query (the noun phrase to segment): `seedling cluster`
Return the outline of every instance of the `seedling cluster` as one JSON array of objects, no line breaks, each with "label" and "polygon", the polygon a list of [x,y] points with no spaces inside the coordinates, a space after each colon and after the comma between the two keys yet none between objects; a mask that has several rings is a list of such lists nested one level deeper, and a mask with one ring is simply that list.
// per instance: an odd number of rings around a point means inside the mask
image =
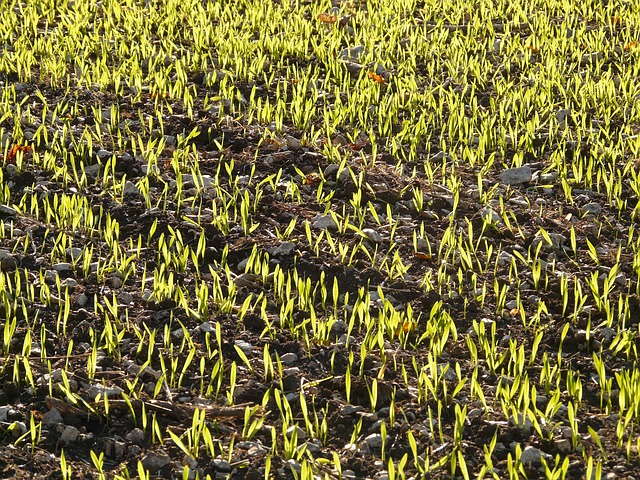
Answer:
[{"label": "seedling cluster", "polygon": [[640,469],[639,277],[640,137],[640,11],[634,2],[560,1],[331,1],[71,0],[67,2],[0,0],[0,348],[0,476],[51,474],[64,478],[304,479],[551,478],[610,478]]}]

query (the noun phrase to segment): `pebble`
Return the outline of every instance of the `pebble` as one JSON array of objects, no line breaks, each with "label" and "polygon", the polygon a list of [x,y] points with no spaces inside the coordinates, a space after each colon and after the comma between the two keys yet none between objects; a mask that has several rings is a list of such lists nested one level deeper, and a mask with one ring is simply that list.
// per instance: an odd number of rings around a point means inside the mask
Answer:
[{"label": "pebble", "polygon": [[602,211],[602,207],[600,204],[593,202],[583,205],[580,210],[583,215],[590,214],[595,215],[599,215]]},{"label": "pebble", "polygon": [[382,445],[382,435],[378,433],[375,433],[368,436],[364,439],[364,441],[369,448],[380,448]]},{"label": "pebble", "polygon": [[85,175],[90,179],[95,179],[99,175],[100,169],[100,164],[96,163],[97,164],[86,165],[84,168]]},{"label": "pebble", "polygon": [[294,353],[286,353],[280,357],[280,360],[283,365],[290,365],[295,363],[298,361],[298,357],[299,356]]},{"label": "pebble", "polygon": [[346,347],[347,343],[352,344],[356,341],[355,337],[351,336],[350,336],[345,333],[340,336],[337,343]]},{"label": "pebble", "polygon": [[587,341],[587,331],[582,329],[578,330],[574,333],[574,338],[577,342],[584,343]]},{"label": "pebble", "polygon": [[133,301],[133,295],[127,292],[123,292],[118,295],[117,299],[119,304],[122,305],[128,305],[132,303]]},{"label": "pebble", "polygon": [[561,126],[566,126],[567,120],[571,115],[571,110],[569,109],[560,109],[555,115],[556,119]]},{"label": "pebble", "polygon": [[346,333],[348,329],[348,325],[345,321],[341,320],[337,320],[332,324],[331,329],[331,333],[332,335],[339,336]]},{"label": "pebble", "polygon": [[343,417],[344,416],[352,415],[358,412],[362,412],[364,408],[352,405],[345,405],[341,408],[340,413]]},{"label": "pebble", "polygon": [[205,322],[198,326],[198,328],[204,333],[211,333],[215,332],[215,328],[212,324],[211,322]]},{"label": "pebble", "polygon": [[301,148],[302,145],[299,139],[287,134],[284,137],[288,147],[292,149],[297,149]]},{"label": "pebble", "polygon": [[99,395],[105,395],[108,397],[118,396],[122,394],[123,390],[118,387],[108,387],[101,385],[95,385],[90,387],[88,391],[89,398],[95,399]]},{"label": "pebble", "polygon": [[554,459],[552,456],[532,446],[528,446],[523,450],[520,458],[523,464],[528,465],[540,465],[543,458],[547,461]]},{"label": "pebble", "polygon": [[231,470],[231,466],[229,462],[225,460],[219,459],[215,459],[212,461],[213,467],[214,469],[221,472],[230,472]]},{"label": "pebble", "polygon": [[251,354],[253,351],[253,345],[243,340],[236,340],[234,343],[241,351],[247,355]]},{"label": "pebble", "polygon": [[343,168],[338,177],[339,166],[338,164],[332,163],[327,166],[323,172],[324,178],[328,180],[334,180],[340,182],[344,182],[348,180],[350,176],[349,172],[347,168]]},{"label": "pebble", "polygon": [[532,180],[533,171],[529,165],[520,167],[508,169],[502,172],[501,177],[502,182],[508,185],[516,185],[529,182]]},{"label": "pebble", "polygon": [[601,331],[602,338],[604,342],[608,344],[609,343],[614,339],[616,335],[616,331],[612,328],[608,327],[604,327]]},{"label": "pebble", "polygon": [[358,61],[363,56],[365,49],[364,45],[359,45],[353,47],[342,49],[338,56],[343,60],[353,60]]},{"label": "pebble", "polygon": [[[113,153],[104,149],[100,149],[96,152],[96,156],[97,156],[99,160],[104,161],[110,158],[113,154]],[[86,168],[85,171],[86,173]]]},{"label": "pebble", "polygon": [[16,421],[11,424],[10,429],[14,438],[18,438],[27,432],[27,428],[25,423],[20,421]]},{"label": "pebble", "polygon": [[72,269],[72,264],[67,262],[56,263],[52,268],[57,272],[63,272],[68,271]]},{"label": "pebble", "polygon": [[248,263],[250,258],[248,257],[244,259],[237,264],[237,270],[242,273],[245,273],[246,271],[246,267]]},{"label": "pebble", "polygon": [[125,436],[126,440],[132,443],[140,445],[141,444],[145,441],[145,435],[143,431],[139,428],[135,428]]},{"label": "pebble", "polygon": [[6,422],[8,417],[8,413],[11,411],[12,407],[8,406],[3,406],[1,407],[0,408],[0,422]]},{"label": "pebble", "polygon": [[290,459],[285,462],[285,463],[290,469],[300,473],[302,469],[302,467],[300,463],[294,459]]},{"label": "pebble", "polygon": [[76,298],[76,305],[82,308],[83,307],[87,305],[89,299],[87,295],[83,293],[80,293]]},{"label": "pebble", "polygon": [[66,444],[74,442],[78,439],[79,435],[79,431],[76,427],[70,426],[66,426],[60,438],[61,442],[66,443]]},{"label": "pebble", "polygon": [[361,64],[356,62],[348,61],[343,61],[343,62],[350,74],[359,74],[360,71],[364,69],[364,65]]},{"label": "pebble", "polygon": [[562,439],[557,439],[554,443],[554,445],[557,451],[561,453],[567,454],[571,452],[572,450],[572,446],[571,441],[565,438],[560,438]]},{"label": "pebble", "polygon": [[374,243],[381,243],[382,241],[382,237],[378,232],[374,230],[369,228],[366,228],[362,230],[362,234],[369,240]]},{"label": "pebble", "polygon": [[53,284],[57,282],[56,281],[58,275],[56,271],[55,270],[51,270],[47,269],[49,270],[45,270],[44,275],[45,282],[49,284]]},{"label": "pebble", "polygon": [[293,425],[287,428],[286,435],[288,439],[291,439],[296,433],[298,442],[304,441],[306,438],[306,432],[302,428],[297,425]]},{"label": "pebble", "polygon": [[317,229],[324,230],[330,230],[334,231],[338,229],[338,225],[337,224],[331,215],[317,215],[312,221],[312,227]]},{"label": "pebble", "polygon": [[165,454],[158,454],[154,452],[149,452],[142,461],[142,466],[146,469],[151,473],[155,473],[170,464],[171,460],[169,456]]},{"label": "pebble", "polygon": [[265,455],[269,451],[261,445],[257,444],[255,444],[255,445],[248,449],[247,452],[247,456],[248,456],[252,457]]},{"label": "pebble", "polygon": [[282,257],[291,255],[296,247],[296,243],[287,241],[282,243],[272,251],[272,256],[276,257],[278,256]]},{"label": "pebble", "polygon": [[499,255],[498,256],[498,264],[501,266],[507,265],[511,264],[512,260],[515,257],[509,253],[505,251],[501,251]]},{"label": "pebble", "polygon": [[72,278],[67,278],[61,282],[61,286],[64,287],[68,287],[70,291],[71,290],[76,289],[74,288],[78,285],[78,281]]},{"label": "pebble", "polygon": [[500,215],[491,208],[489,207],[485,207],[479,210],[479,214],[483,219],[488,220],[490,224],[498,224],[502,222]]},{"label": "pebble", "polygon": [[541,174],[539,178],[540,182],[544,184],[551,184],[556,181],[557,177],[557,173],[553,172],[542,174]]},{"label": "pebble", "polygon": [[[126,452],[127,456],[132,457],[139,457],[142,452],[142,448],[137,445],[131,445],[126,448]],[[126,444],[123,442],[116,442],[115,446],[116,456],[120,457],[124,456]]]},{"label": "pebble", "polygon": [[131,181],[127,180],[124,187],[123,192],[124,196],[134,196],[139,194],[140,193],[137,186]]},{"label": "pebble", "polygon": [[53,408],[43,415],[42,420],[43,425],[52,425],[63,424],[64,422],[63,418],[60,413],[56,408]]},{"label": "pebble", "polygon": [[0,214],[7,216],[15,216],[16,214],[16,210],[6,205],[0,205]]}]

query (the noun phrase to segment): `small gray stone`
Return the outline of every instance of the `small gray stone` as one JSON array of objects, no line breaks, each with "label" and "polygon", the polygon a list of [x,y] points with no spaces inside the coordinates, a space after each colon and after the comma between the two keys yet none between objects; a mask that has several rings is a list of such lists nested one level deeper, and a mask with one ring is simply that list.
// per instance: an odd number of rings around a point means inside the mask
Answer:
[{"label": "small gray stone", "polygon": [[64,287],[68,287],[70,291],[71,290],[76,289],[74,288],[78,285],[78,281],[72,278],[68,278],[61,282],[61,285]]},{"label": "small gray stone", "polygon": [[239,272],[244,273],[246,272],[246,267],[248,263],[249,259],[248,257],[244,259],[237,264],[237,268]]},{"label": "small gray stone", "polygon": [[85,165],[84,167],[84,171],[86,176],[89,178],[95,179],[99,175],[100,169],[100,164],[96,163],[97,164]]},{"label": "small gray stone", "polygon": [[145,435],[143,431],[139,428],[135,428],[125,436],[126,440],[130,442],[138,445],[142,444],[145,440]]},{"label": "small gray stone", "polygon": [[602,211],[602,207],[600,204],[593,202],[585,204],[581,209],[581,213],[584,215],[589,214],[595,215],[599,215]]},{"label": "small gray stone", "polygon": [[582,57],[582,63],[586,64],[590,64],[592,65],[604,59],[604,54],[601,52],[595,52],[591,53],[585,54]]},{"label": "small gray stone", "polygon": [[382,435],[378,433],[375,433],[368,436],[364,439],[364,441],[370,449],[371,448],[380,448],[382,445]]},{"label": "small gray stone", "polygon": [[53,284],[55,283],[58,276],[58,274],[55,270],[51,270],[47,269],[49,270],[45,270],[44,275],[45,282],[49,284]]},{"label": "small gray stone", "polygon": [[66,444],[74,442],[78,439],[79,435],[79,431],[76,427],[70,426],[66,426],[62,434],[60,439],[61,441],[62,442]]},{"label": "small gray stone", "polygon": [[363,55],[366,48],[362,45],[352,47],[343,49],[339,54],[339,57],[343,60],[353,60],[358,61]]},{"label": "small gray stone", "polygon": [[56,264],[51,268],[57,272],[63,272],[68,271],[72,269],[72,264],[67,262],[61,262]]},{"label": "small gray stone", "polygon": [[378,232],[374,230],[369,228],[366,228],[362,230],[362,234],[369,240],[374,243],[381,243],[382,241],[382,237]]},{"label": "small gray stone", "polygon": [[171,135],[164,135],[164,139],[166,144],[166,146],[171,147],[175,146],[177,142],[177,140],[175,136]]},{"label": "small gray stone", "polygon": [[250,355],[253,351],[253,346],[249,343],[243,340],[236,340],[234,343],[237,347],[241,349],[245,355]]},{"label": "small gray stone", "polygon": [[352,415],[356,413],[364,411],[363,410],[363,408],[358,406],[350,405],[345,405],[340,409],[340,414],[343,416],[347,416]]},{"label": "small gray stone", "polygon": [[21,421],[14,421],[10,426],[9,428],[14,438],[18,438],[23,435],[27,432],[27,428],[25,423]]},{"label": "small gray stone", "polygon": [[516,185],[529,182],[532,180],[533,171],[530,166],[525,165],[525,166],[508,169],[502,172],[501,177],[502,182],[508,185]]},{"label": "small gray stone", "polygon": [[572,446],[571,441],[565,438],[561,438],[556,440],[555,439],[554,445],[557,451],[561,453],[566,454],[570,453],[572,450]]},{"label": "small gray stone", "polygon": [[330,230],[334,231],[338,229],[338,225],[337,224],[331,215],[317,215],[312,221],[312,227],[317,229],[324,230]]},{"label": "small gray stone", "polygon": [[169,456],[165,454],[158,454],[154,452],[149,452],[142,461],[142,466],[150,472],[154,473],[169,465],[172,462]]},{"label": "small gray stone", "polygon": [[323,176],[327,179],[331,179],[335,180],[336,176],[337,173],[339,169],[339,165],[334,163],[332,163],[327,166],[323,172]]},{"label": "small gray stone", "polygon": [[123,390],[118,387],[107,387],[103,385],[94,385],[89,388],[88,393],[91,399],[95,399],[98,395],[110,397],[118,396],[122,394]]},{"label": "small gray stone", "polygon": [[288,134],[284,137],[288,147],[292,149],[297,149],[301,148],[302,145],[300,141],[296,138]]},{"label": "small gray stone", "polygon": [[210,323],[212,322],[205,322],[198,326],[198,328],[203,332],[206,333],[211,333],[215,332],[215,327]]},{"label": "small gray stone", "polygon": [[257,444],[247,450],[247,456],[251,457],[255,457],[265,455],[269,451],[261,445]]},{"label": "small gray stone", "polygon": [[614,339],[616,335],[616,331],[613,329],[609,327],[604,327],[601,331],[602,339],[605,343],[609,343]]},{"label": "small gray stone", "polygon": [[128,305],[132,303],[133,301],[133,295],[130,293],[126,292],[122,292],[118,295],[117,299],[119,304],[122,305]]},{"label": "small gray stone", "polygon": [[142,451],[141,447],[135,444],[128,447],[127,448],[125,442],[115,442],[115,453],[117,458],[120,458],[124,456],[126,450],[126,454],[130,457],[139,457]]},{"label": "small gray stone", "polygon": [[229,462],[225,460],[219,459],[215,459],[212,461],[213,467],[214,469],[220,472],[230,472],[231,470],[231,466]]},{"label": "small gray stone", "polygon": [[292,254],[296,246],[294,242],[287,241],[282,243],[277,247],[273,251],[272,256],[277,257],[284,257],[288,256]]},{"label": "small gray stone", "polygon": [[298,442],[303,442],[306,438],[306,432],[301,428],[297,425],[293,425],[287,428],[286,435],[288,439],[290,439],[295,435],[293,434],[297,434],[297,438]]},{"label": "small gray stone", "polygon": [[500,215],[491,208],[489,207],[485,207],[480,209],[478,213],[482,219],[487,220],[491,224],[498,224],[502,223],[502,219]]},{"label": "small gray stone", "polygon": [[1,215],[10,216],[15,216],[16,214],[16,210],[6,205],[0,205],[0,213]]},{"label": "small gray stone", "polygon": [[64,422],[63,418],[60,413],[56,408],[53,408],[43,415],[42,420],[43,425],[50,425],[63,424]]},{"label": "small gray stone", "polygon": [[582,329],[578,330],[574,333],[574,338],[577,342],[581,343],[585,343],[587,340],[587,331]]},{"label": "small gray stone", "polygon": [[71,248],[67,248],[66,250],[66,254],[73,260],[79,259],[83,252],[83,249],[77,247],[73,247]]},{"label": "small gray stone", "polygon": [[351,336],[349,336],[345,333],[340,336],[337,343],[346,347],[347,343],[352,344],[356,341],[355,337]]},{"label": "small gray stone", "polygon": [[139,191],[137,186],[131,181],[127,180],[124,187],[123,192],[125,196],[132,196],[139,195]]},{"label": "small gray stone", "polygon": [[297,472],[297,473],[301,473],[302,467],[300,463],[294,459],[290,459],[285,462],[285,463],[290,469]]},{"label": "small gray stone", "polygon": [[510,253],[502,250],[498,256],[498,264],[501,266],[507,265],[511,264],[512,260],[514,257]]},{"label": "small gray stone", "polygon": [[539,296],[535,295],[530,295],[527,299],[527,301],[530,305],[535,306],[537,307],[539,304],[541,300]]},{"label": "small gray stone", "polygon": [[341,320],[336,320],[333,324],[331,328],[331,334],[334,335],[339,336],[346,333],[348,329],[348,325],[345,321]]},{"label": "small gray stone", "polygon": [[556,119],[560,125],[561,126],[566,126],[567,122],[567,121],[571,116],[571,110],[569,109],[562,109],[555,113],[555,115]]},{"label": "small gray stone", "polygon": [[520,458],[523,464],[528,465],[540,465],[543,458],[547,461],[551,460],[554,457],[532,446],[528,446],[523,450]]},{"label": "small gray stone", "polygon": [[280,360],[283,365],[289,365],[293,364],[298,361],[298,356],[294,353],[286,353],[280,357]]},{"label": "small gray stone", "polygon": [[109,151],[103,149],[99,149],[96,153],[96,155],[100,161],[104,161],[112,157],[113,153]]},{"label": "small gray stone", "polygon": [[76,298],[76,305],[82,308],[86,306],[89,300],[87,295],[83,293],[80,293]]}]

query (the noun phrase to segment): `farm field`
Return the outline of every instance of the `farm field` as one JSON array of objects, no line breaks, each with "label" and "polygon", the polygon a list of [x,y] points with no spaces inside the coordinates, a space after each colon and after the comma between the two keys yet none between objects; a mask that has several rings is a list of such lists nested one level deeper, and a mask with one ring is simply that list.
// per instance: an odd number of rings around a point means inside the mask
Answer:
[{"label": "farm field", "polygon": [[634,2],[585,0],[371,1],[76,0],[0,1],[0,478],[31,479],[476,479],[640,479],[640,233],[636,232],[640,201],[640,6]]}]

